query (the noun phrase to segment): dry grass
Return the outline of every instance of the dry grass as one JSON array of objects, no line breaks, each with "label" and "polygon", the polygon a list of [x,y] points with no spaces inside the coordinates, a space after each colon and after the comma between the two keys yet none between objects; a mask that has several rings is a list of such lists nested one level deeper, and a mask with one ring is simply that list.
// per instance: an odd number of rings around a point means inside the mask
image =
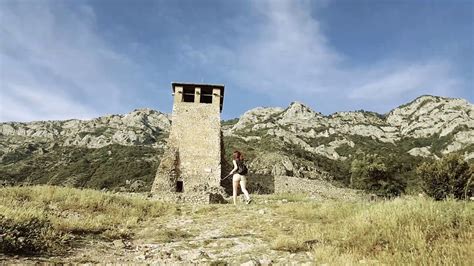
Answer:
[{"label": "dry grass", "polygon": [[401,263],[436,264],[442,263],[461,265],[471,256],[473,238],[474,212],[472,203],[452,201],[437,202],[425,199],[398,199],[390,202],[382,202],[365,208],[358,213],[347,218],[328,231],[328,240],[339,239],[343,240],[334,244],[340,252],[352,254],[357,258],[369,258],[378,259],[387,263]]},{"label": "dry grass", "polygon": [[[28,224],[32,221],[40,220],[47,225],[45,229],[50,234],[60,235],[64,238],[75,236],[92,235],[110,239],[123,238],[129,238],[133,236],[133,232],[141,223],[173,213],[176,209],[174,205],[149,201],[145,199],[127,197],[86,189],[82,190],[71,188],[48,186],[35,186],[33,187],[12,187],[0,189],[0,211],[4,229],[12,231],[12,237],[3,241],[14,241],[18,234],[14,237],[14,227],[19,224]],[[49,247],[34,249],[30,251],[49,250]],[[29,227],[23,228],[27,239]],[[28,250],[20,249],[19,251],[29,252]],[[10,247],[11,251],[15,252],[14,247]],[[49,238],[52,243],[53,239]]]},{"label": "dry grass", "polygon": [[299,201],[286,204],[274,204],[266,205],[268,219],[259,215],[240,220],[229,227],[235,235],[251,228],[258,231],[262,238],[270,242],[272,249],[293,252],[312,251],[317,263],[351,264],[355,263],[418,264],[424,265],[440,264],[463,265],[474,260],[473,252],[474,248],[474,202],[448,200],[444,202],[421,198],[401,198],[390,201],[375,202],[343,202],[339,201],[311,202],[303,199]]},{"label": "dry grass", "polygon": [[250,235],[267,243],[267,247],[253,252],[265,255],[269,248],[290,253],[311,252],[317,263],[346,264],[356,264],[360,263],[397,265],[402,264],[429,265],[436,264],[465,265],[474,260],[473,254],[474,246],[474,203],[454,200],[438,201],[422,198],[402,198],[389,201],[373,202],[312,201],[303,195],[284,195],[256,196],[252,205],[184,205],[180,206],[115,195],[96,191],[44,186],[23,188],[0,188],[0,212],[7,225],[24,224],[27,229],[31,220],[38,219],[45,230],[37,232],[39,242],[50,241],[52,247],[67,240],[67,236],[94,235],[103,238],[133,238],[159,242],[168,242],[174,239],[190,239],[203,233],[190,230],[187,225],[172,224],[174,220],[192,220],[193,230],[204,227],[196,223],[212,224],[223,229],[223,240],[227,236],[237,237]]},{"label": "dry grass", "polygon": [[304,193],[281,193],[279,194],[273,194],[265,196],[264,197],[265,199],[272,200],[285,200],[289,202],[305,202],[310,200],[308,197],[308,195]]}]

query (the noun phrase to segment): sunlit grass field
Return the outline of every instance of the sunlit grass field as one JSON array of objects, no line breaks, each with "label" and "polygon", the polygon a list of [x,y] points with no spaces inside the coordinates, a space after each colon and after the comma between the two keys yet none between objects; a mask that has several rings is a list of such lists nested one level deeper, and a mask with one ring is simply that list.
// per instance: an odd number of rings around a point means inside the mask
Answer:
[{"label": "sunlit grass field", "polygon": [[0,252],[12,254],[57,254],[72,249],[74,242],[83,237],[92,237],[103,240],[148,238],[154,241],[172,241],[174,237],[179,238],[193,237],[190,233],[171,234],[152,227],[170,218],[186,215],[196,218],[213,216],[215,225],[223,224],[228,234],[236,235],[248,233],[250,229],[272,249],[290,253],[311,252],[316,263],[345,264],[369,263],[430,265],[435,264],[466,265],[473,261],[474,239],[474,203],[454,200],[436,201],[425,198],[400,198],[388,201],[368,202],[314,201],[302,194],[254,196],[254,204],[234,206],[230,204],[216,205],[177,205],[122,195],[89,190],[47,186],[0,188]]},{"label": "sunlit grass field", "polygon": [[349,203],[345,202],[305,203],[293,203],[280,206],[276,211],[282,215],[286,215],[303,222],[293,227],[286,235],[277,235],[272,246],[277,249],[286,249],[292,251],[310,249],[314,252],[318,262],[325,263],[329,262],[339,264],[362,262],[378,262],[390,264],[409,264],[426,265],[441,264],[462,265],[474,261],[474,240],[473,236],[474,228],[474,203],[451,201],[436,202],[428,199],[418,198],[409,198],[373,203]]},{"label": "sunlit grass field", "polygon": [[40,252],[53,253],[62,252],[71,243],[75,236],[82,236],[91,235],[108,239],[127,238],[132,236],[134,231],[141,222],[171,213],[175,210],[175,206],[158,202],[153,202],[140,198],[133,198],[87,189],[82,190],[78,189],[52,186],[34,186],[32,187],[12,187],[0,189],[0,227],[5,235],[0,246],[4,252],[25,253],[36,253]]}]

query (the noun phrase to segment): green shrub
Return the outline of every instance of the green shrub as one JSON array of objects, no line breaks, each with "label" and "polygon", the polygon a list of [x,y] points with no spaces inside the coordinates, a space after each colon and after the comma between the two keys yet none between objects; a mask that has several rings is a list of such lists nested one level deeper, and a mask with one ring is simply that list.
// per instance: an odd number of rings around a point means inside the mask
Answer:
[{"label": "green shrub", "polygon": [[353,187],[375,193],[381,196],[397,196],[404,192],[406,184],[401,178],[391,172],[383,161],[382,158],[376,155],[367,155],[359,159],[354,159],[351,165],[351,184]]},{"label": "green shrub", "polygon": [[234,119],[225,120],[221,120],[221,126],[232,126],[236,124],[239,120],[239,118],[232,118]]},{"label": "green shrub", "polygon": [[7,163],[0,164],[0,178],[15,182],[28,182],[34,184],[42,184],[59,185],[86,188],[115,190],[122,187],[127,188],[126,183],[126,179],[132,183],[138,179],[146,183],[138,191],[149,191],[159,164],[159,156],[163,151],[147,146],[126,146],[115,144],[95,149],[82,147],[65,147],[59,146],[48,149],[48,152],[43,154],[33,153],[13,164]]},{"label": "green shrub", "polygon": [[473,166],[470,167],[468,163],[464,161],[463,157],[457,154],[449,154],[440,160],[431,162],[426,162],[418,167],[416,173],[423,182],[425,192],[430,196],[438,200],[444,199],[448,197],[452,197],[458,199],[464,199],[472,196],[474,188],[473,171]]},{"label": "green shrub", "polygon": [[48,253],[58,252],[63,250],[63,244],[67,242],[68,236],[60,232],[54,231],[51,224],[46,218],[31,217],[18,221],[12,220],[0,214],[0,253],[23,254]]}]

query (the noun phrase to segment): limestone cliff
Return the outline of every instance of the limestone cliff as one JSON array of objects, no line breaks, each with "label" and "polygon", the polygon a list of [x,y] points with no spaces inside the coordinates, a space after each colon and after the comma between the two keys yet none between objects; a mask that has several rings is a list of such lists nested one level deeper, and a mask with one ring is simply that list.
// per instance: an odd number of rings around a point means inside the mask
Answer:
[{"label": "limestone cliff", "polygon": [[434,147],[428,142],[426,147],[413,146],[412,148],[424,148],[424,152],[411,152],[412,155],[429,157],[437,153],[443,154],[458,151],[464,151],[465,157],[469,159],[474,158],[472,147],[474,143],[474,106],[463,99],[454,99],[431,96],[422,96],[408,104],[397,108],[384,115],[366,111],[340,112],[327,116],[323,116],[301,103],[294,102],[287,109],[267,108],[256,108],[245,113],[233,127],[224,130],[224,135],[238,137],[246,141],[260,139],[264,136],[271,136],[279,138],[284,143],[296,145],[309,152],[337,160],[343,160],[348,159],[335,150],[345,144],[353,148],[358,148],[353,140],[353,136],[366,138],[385,143],[396,143],[408,139],[432,140],[434,142],[444,137],[442,144]]},{"label": "limestone cliff", "polygon": [[42,121],[26,123],[12,122],[0,123],[0,135],[2,138],[2,143],[10,138],[15,138],[22,142],[36,142],[40,141],[53,142],[57,142],[65,146],[78,146],[90,148],[100,148],[111,144],[132,145],[145,145],[158,146],[163,145],[161,141],[164,135],[167,135],[171,123],[168,115],[151,109],[138,109],[126,115],[109,115],[89,120]]}]

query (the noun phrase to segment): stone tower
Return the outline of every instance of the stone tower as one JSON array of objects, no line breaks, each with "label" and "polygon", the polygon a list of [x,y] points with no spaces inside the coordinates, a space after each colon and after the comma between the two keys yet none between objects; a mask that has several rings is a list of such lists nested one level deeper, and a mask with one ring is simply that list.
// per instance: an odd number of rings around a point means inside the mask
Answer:
[{"label": "stone tower", "polygon": [[224,85],[177,83],[172,83],[173,97],[172,123],[167,148],[164,153],[156,174],[155,180],[152,187],[152,192],[163,199],[177,199],[183,201],[213,201],[212,197],[216,197],[223,191],[220,185],[221,179],[221,162],[222,148],[220,115],[223,105]]}]

